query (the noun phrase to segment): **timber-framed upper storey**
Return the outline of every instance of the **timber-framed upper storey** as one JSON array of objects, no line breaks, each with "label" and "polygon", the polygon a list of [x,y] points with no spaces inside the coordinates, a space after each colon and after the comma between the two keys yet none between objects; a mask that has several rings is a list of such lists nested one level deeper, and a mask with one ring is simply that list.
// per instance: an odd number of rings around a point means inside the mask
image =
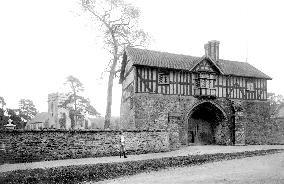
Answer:
[{"label": "timber-framed upper storey", "polygon": [[216,44],[216,41],[210,41],[208,46],[205,47],[205,55],[201,57],[197,57],[160,52],[134,48],[126,48],[123,58],[120,79],[120,83],[122,83],[122,89],[123,93],[122,100],[126,100],[135,93],[149,93],[169,95],[177,95],[192,96],[200,98],[223,98],[247,100],[267,100],[267,80],[271,80],[271,78],[248,63],[219,59],[219,44]]}]

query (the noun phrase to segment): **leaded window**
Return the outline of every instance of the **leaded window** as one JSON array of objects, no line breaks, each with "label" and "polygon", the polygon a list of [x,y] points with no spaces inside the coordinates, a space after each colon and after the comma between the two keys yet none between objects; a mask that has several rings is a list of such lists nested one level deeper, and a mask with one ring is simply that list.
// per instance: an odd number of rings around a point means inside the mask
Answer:
[{"label": "leaded window", "polygon": [[247,81],[247,90],[250,91],[254,91],[255,90],[254,87],[254,83],[249,81]]},{"label": "leaded window", "polygon": [[214,88],[215,76],[213,73],[209,73],[201,72],[197,74],[197,78],[195,80],[195,87],[194,91],[196,96],[216,96],[216,89]]},{"label": "leaded window", "polygon": [[158,76],[158,84],[169,84],[169,74],[165,73],[159,73]]}]

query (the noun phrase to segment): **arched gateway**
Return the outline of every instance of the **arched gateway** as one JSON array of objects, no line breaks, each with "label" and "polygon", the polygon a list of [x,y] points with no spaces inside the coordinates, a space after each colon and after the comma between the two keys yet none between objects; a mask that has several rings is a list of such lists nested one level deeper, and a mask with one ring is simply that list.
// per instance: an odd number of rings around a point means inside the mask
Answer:
[{"label": "arched gateway", "polygon": [[228,118],[227,115],[221,106],[216,103],[212,101],[203,101],[199,102],[192,106],[187,116],[187,121],[188,127],[187,125],[188,144],[230,144],[234,142],[234,121]]}]

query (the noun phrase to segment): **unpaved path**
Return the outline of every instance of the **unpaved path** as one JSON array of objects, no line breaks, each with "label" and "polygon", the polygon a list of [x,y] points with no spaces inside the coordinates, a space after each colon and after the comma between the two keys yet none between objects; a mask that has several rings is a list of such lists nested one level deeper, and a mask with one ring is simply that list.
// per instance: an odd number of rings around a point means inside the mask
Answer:
[{"label": "unpaved path", "polygon": [[284,184],[284,153],[279,153],[270,155],[253,157],[246,158],[233,160],[209,163],[202,165],[189,167],[168,169],[156,172],[145,173],[136,175],[135,176],[125,177],[114,180],[99,182],[101,184],[146,184],[150,183],[157,184]]},{"label": "unpaved path", "polygon": [[18,170],[22,170],[40,168],[47,168],[65,166],[75,165],[96,164],[100,163],[121,162],[128,161],[143,160],[159,158],[168,157],[172,157],[192,155],[210,154],[219,153],[230,153],[235,152],[252,151],[257,150],[280,149],[284,149],[284,145],[259,145],[237,146],[226,146],[209,145],[205,146],[191,146],[185,147],[175,151],[159,153],[153,153],[138,155],[128,155],[128,158],[126,159],[119,158],[119,156],[106,157],[94,158],[68,159],[64,160],[42,161],[38,162],[26,163],[6,164],[0,165],[0,173],[9,171]]}]

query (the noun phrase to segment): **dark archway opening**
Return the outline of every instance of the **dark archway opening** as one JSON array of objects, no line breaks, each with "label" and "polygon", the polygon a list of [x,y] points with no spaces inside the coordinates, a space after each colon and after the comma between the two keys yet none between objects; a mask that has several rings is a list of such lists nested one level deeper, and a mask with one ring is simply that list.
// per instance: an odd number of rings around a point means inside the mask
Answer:
[{"label": "dark archway opening", "polygon": [[190,115],[188,121],[188,143],[200,144],[204,145],[211,144],[221,144],[219,143],[223,140],[220,139],[225,139],[225,135],[222,135],[224,131],[224,126],[226,119],[222,111],[217,107],[213,104],[209,102],[205,102],[195,107],[190,113]]}]

